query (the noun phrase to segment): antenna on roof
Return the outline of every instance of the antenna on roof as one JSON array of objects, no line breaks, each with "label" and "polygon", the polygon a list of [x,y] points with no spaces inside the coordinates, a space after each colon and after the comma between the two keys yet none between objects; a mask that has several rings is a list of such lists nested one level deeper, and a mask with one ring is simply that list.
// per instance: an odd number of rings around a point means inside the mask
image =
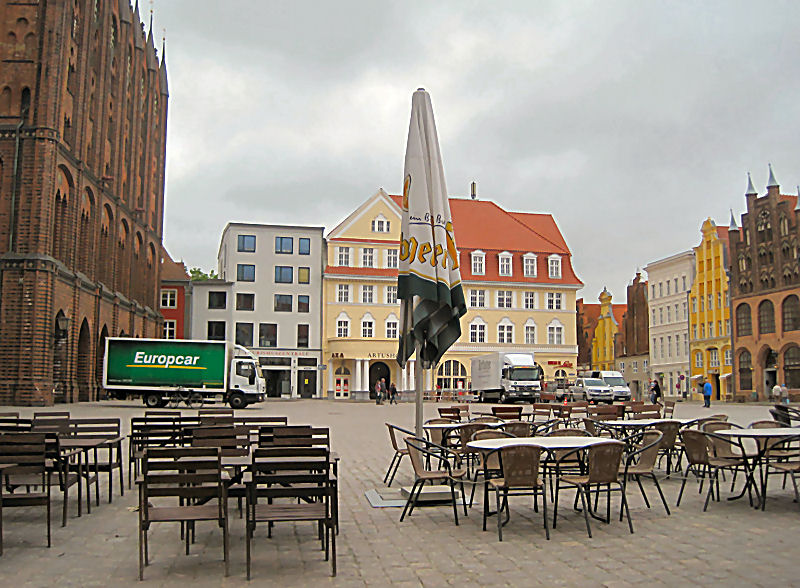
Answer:
[{"label": "antenna on roof", "polygon": [[476,200],[477,196],[477,185],[475,181],[474,180],[471,184],[471,198],[472,200]]}]

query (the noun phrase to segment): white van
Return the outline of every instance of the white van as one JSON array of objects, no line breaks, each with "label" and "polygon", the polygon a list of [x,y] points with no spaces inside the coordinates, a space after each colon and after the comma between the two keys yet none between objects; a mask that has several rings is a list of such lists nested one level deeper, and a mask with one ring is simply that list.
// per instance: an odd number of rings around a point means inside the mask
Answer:
[{"label": "white van", "polygon": [[591,377],[602,379],[612,389],[615,401],[627,401],[631,400],[631,392],[621,373],[617,371],[596,370],[591,372]]}]

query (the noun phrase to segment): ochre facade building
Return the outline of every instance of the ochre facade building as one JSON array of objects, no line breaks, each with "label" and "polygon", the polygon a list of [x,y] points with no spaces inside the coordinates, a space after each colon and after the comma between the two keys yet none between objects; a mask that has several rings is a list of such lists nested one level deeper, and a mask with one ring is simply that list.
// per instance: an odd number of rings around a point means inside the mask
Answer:
[{"label": "ochre facade building", "polygon": [[3,28],[0,51],[0,317],[0,404],[46,405],[61,401],[91,400],[98,396],[105,336],[161,337],[162,331],[157,299],[163,222],[164,170],[168,92],[163,52],[159,63],[151,31],[146,35],[138,13],[126,0],[74,0],[54,2],[3,2],[0,6],[0,24]]},{"label": "ochre facade building", "polygon": [[741,215],[741,229],[731,220],[730,235],[732,304],[735,324],[734,341],[736,396],[745,399],[768,399],[774,384],[785,384],[794,398],[800,393],[800,301],[797,294],[800,289],[800,262],[798,247],[800,240],[800,204],[797,196],[781,194],[779,186],[771,169],[766,194],[760,197],[749,180],[746,196],[747,211]]}]

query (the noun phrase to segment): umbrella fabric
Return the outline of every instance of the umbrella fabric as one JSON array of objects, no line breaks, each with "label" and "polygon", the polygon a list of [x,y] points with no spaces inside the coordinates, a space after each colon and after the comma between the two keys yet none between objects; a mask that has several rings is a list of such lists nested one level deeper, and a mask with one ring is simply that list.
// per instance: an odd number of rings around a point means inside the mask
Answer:
[{"label": "umbrella fabric", "polygon": [[417,343],[422,346],[418,357],[425,369],[437,363],[451,345],[459,339],[461,332],[459,319],[467,312],[461,284],[458,256],[434,118],[429,94],[421,89],[414,93],[405,162],[402,208],[403,212],[398,281],[398,297],[401,301],[400,339],[397,360],[403,366],[415,350]]}]

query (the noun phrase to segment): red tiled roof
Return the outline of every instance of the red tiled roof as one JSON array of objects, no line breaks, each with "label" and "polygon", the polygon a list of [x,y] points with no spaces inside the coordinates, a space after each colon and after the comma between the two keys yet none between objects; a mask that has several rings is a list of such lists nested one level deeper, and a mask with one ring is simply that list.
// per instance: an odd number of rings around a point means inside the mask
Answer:
[{"label": "red tiled roof", "polygon": [[189,280],[190,277],[183,262],[175,262],[164,248],[162,248],[161,280],[170,281],[176,281]]},{"label": "red tiled roof", "polygon": [[[523,282],[583,285],[571,266],[571,254],[552,216],[548,214],[520,213],[506,211],[492,201],[449,198],[453,219],[455,239],[460,252],[461,273],[464,280]],[[549,279],[546,255],[557,254],[562,256],[562,277],[558,279]],[[480,250],[486,253],[484,275],[472,275],[470,252]],[[525,278],[522,255],[527,253],[537,254],[537,278]],[[512,276],[500,276],[498,254],[505,251],[518,254],[512,258]],[[389,195],[397,205],[401,207],[401,195]]]},{"label": "red tiled roof", "polygon": [[779,199],[786,201],[790,203],[790,206],[793,210],[796,206],[798,197],[797,195],[789,195],[781,194]]},{"label": "red tiled roof", "polygon": [[627,311],[627,304],[612,304],[612,312],[618,326],[621,327],[622,325],[624,315]]}]

